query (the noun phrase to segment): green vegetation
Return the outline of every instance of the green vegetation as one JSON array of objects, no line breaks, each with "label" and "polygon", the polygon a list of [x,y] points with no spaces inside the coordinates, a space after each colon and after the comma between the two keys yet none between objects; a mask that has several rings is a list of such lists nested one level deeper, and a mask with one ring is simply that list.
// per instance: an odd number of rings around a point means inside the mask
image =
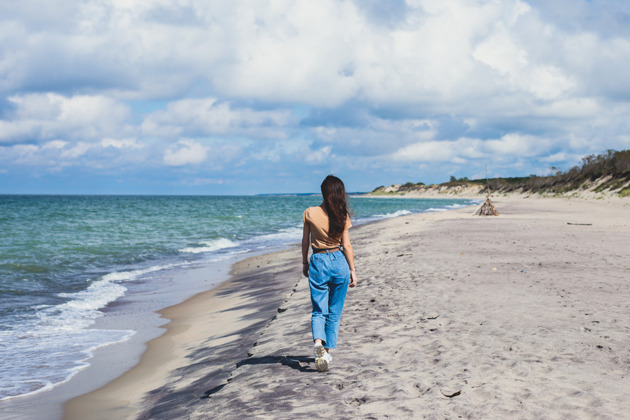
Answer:
[{"label": "green vegetation", "polygon": [[401,193],[402,193],[415,190],[419,188],[417,187],[421,187],[425,185],[421,182],[416,184],[409,182],[399,187],[398,191]]},{"label": "green vegetation", "polygon": [[[615,191],[622,197],[630,196],[630,150],[619,151],[609,150],[605,154],[585,156],[581,163],[567,171],[563,172],[554,167],[551,168],[554,174],[549,176],[538,176],[497,178],[489,179],[488,183],[492,192],[508,193],[514,191],[544,194],[561,195],[577,191],[591,189],[594,183],[598,183],[595,192]],[[487,183],[485,179],[470,180],[466,177],[458,178],[450,175],[450,181],[438,185],[447,187],[470,186],[476,185],[484,187],[482,193],[487,191]],[[423,190],[424,184],[409,182],[399,187],[398,194],[417,190]],[[381,186],[371,192],[374,194],[397,194],[395,193],[384,193],[385,187]]]},{"label": "green vegetation", "polygon": [[376,189],[370,192],[371,195],[384,196],[396,196],[401,195],[401,193],[395,192],[385,192],[383,187],[383,189],[379,190],[380,189]]},{"label": "green vegetation", "polygon": [[492,190],[511,191],[518,189],[534,192],[546,192],[562,194],[572,191],[590,188],[595,181],[601,182],[594,191],[598,192],[619,190],[630,181],[630,150],[620,151],[608,150],[606,154],[596,155],[590,155],[583,158],[581,164],[577,165],[566,172],[558,171],[553,175],[544,177],[533,175],[523,178],[501,178],[490,180],[490,186]]},{"label": "green vegetation", "polygon": [[[482,181],[482,180],[470,180],[466,177],[459,178],[459,179],[453,176],[450,176],[450,181],[439,185],[445,185],[450,187],[457,186],[472,184],[478,184],[482,183]],[[483,182],[485,182],[485,180],[483,180]]]}]

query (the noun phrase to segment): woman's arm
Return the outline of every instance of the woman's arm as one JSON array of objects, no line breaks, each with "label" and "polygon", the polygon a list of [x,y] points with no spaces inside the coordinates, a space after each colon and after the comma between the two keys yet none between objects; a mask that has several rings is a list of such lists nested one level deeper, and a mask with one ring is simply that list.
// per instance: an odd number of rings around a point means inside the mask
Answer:
[{"label": "woman's arm", "polygon": [[302,260],[303,276],[308,277],[309,268],[308,259],[308,251],[310,243],[310,226],[308,222],[305,222],[304,225],[302,243]]},{"label": "woman's arm", "polygon": [[355,287],[358,281],[355,270],[353,249],[350,240],[349,231],[346,229],[343,233],[342,238],[342,242],[343,252],[345,256],[349,266],[351,275],[349,287]]}]

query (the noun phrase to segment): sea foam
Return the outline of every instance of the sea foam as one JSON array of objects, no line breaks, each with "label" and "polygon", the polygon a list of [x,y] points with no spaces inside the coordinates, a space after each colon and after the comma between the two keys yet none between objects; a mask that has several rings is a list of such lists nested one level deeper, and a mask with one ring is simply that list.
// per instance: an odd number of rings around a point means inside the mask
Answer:
[{"label": "sea foam", "polygon": [[187,247],[179,250],[179,252],[184,253],[190,253],[195,254],[212,252],[227,248],[237,247],[240,243],[224,238],[219,238],[214,240],[201,242],[199,246],[191,247]]},{"label": "sea foam", "polygon": [[78,372],[89,365],[88,361],[95,349],[129,339],[136,332],[127,330],[104,330],[88,328],[100,317],[104,315],[101,309],[124,295],[128,288],[118,282],[135,280],[143,275],[173,267],[173,265],[155,265],[145,269],[115,272],[110,273],[93,282],[84,290],[71,293],[58,293],[58,298],[67,299],[64,303],[56,305],[39,305],[34,315],[23,319],[10,330],[0,331],[0,357],[3,361],[0,371],[0,377],[13,378],[10,382],[0,383],[0,400],[41,392],[68,381]]},{"label": "sea foam", "polygon": [[[0,306],[3,316],[0,322],[0,400],[43,391],[66,381],[88,365],[95,348],[130,339],[134,331],[95,329],[98,318],[105,315],[104,308],[136,289],[148,288],[173,280],[170,276],[160,276],[160,271],[180,268],[201,262],[211,263],[250,252],[280,248],[299,242],[302,232],[301,216],[304,209],[322,202],[317,196],[265,197],[13,197],[7,202],[21,217],[12,219],[3,226],[8,251],[4,255],[14,255],[0,278],[0,290],[7,298]],[[461,207],[452,200],[434,201],[363,198],[352,203],[357,215],[353,220],[354,225],[426,211],[431,206],[437,209]],[[40,229],[43,219],[51,229]]]}]

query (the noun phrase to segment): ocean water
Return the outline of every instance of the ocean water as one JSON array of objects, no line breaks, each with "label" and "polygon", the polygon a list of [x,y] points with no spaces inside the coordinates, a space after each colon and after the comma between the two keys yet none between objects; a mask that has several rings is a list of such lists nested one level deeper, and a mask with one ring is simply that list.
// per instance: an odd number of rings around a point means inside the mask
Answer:
[{"label": "ocean water", "polygon": [[[301,240],[302,210],[321,202],[321,197],[314,195],[263,196],[0,196],[0,361],[0,400],[44,391],[68,380],[78,371],[88,366],[92,353],[96,348],[129,339],[135,331],[90,328],[98,318],[106,316],[105,307],[132,292],[134,282],[158,282],[173,270],[180,270],[191,264],[210,264],[236,256],[281,248]],[[358,197],[350,198],[355,224],[420,212],[437,211],[469,205],[472,201],[457,199],[407,199]]]}]

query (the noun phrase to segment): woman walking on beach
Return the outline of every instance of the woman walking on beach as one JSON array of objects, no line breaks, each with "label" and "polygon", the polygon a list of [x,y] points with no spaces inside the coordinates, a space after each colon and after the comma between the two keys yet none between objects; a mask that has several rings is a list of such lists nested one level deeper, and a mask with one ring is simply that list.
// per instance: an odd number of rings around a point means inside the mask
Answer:
[{"label": "woman walking on beach", "polygon": [[[321,185],[323,200],[322,205],[308,208],[303,213],[304,226],[302,244],[303,274],[309,279],[312,307],[312,315],[311,322],[316,366],[319,371],[326,371],[332,359],[330,350],[336,348],[341,315],[348,287],[355,287],[357,283],[352,246],[350,242],[348,229],[352,226],[347,207],[347,198],[344,183],[338,178],[329,174]],[[313,251],[309,265],[308,256],[309,245]]]}]

